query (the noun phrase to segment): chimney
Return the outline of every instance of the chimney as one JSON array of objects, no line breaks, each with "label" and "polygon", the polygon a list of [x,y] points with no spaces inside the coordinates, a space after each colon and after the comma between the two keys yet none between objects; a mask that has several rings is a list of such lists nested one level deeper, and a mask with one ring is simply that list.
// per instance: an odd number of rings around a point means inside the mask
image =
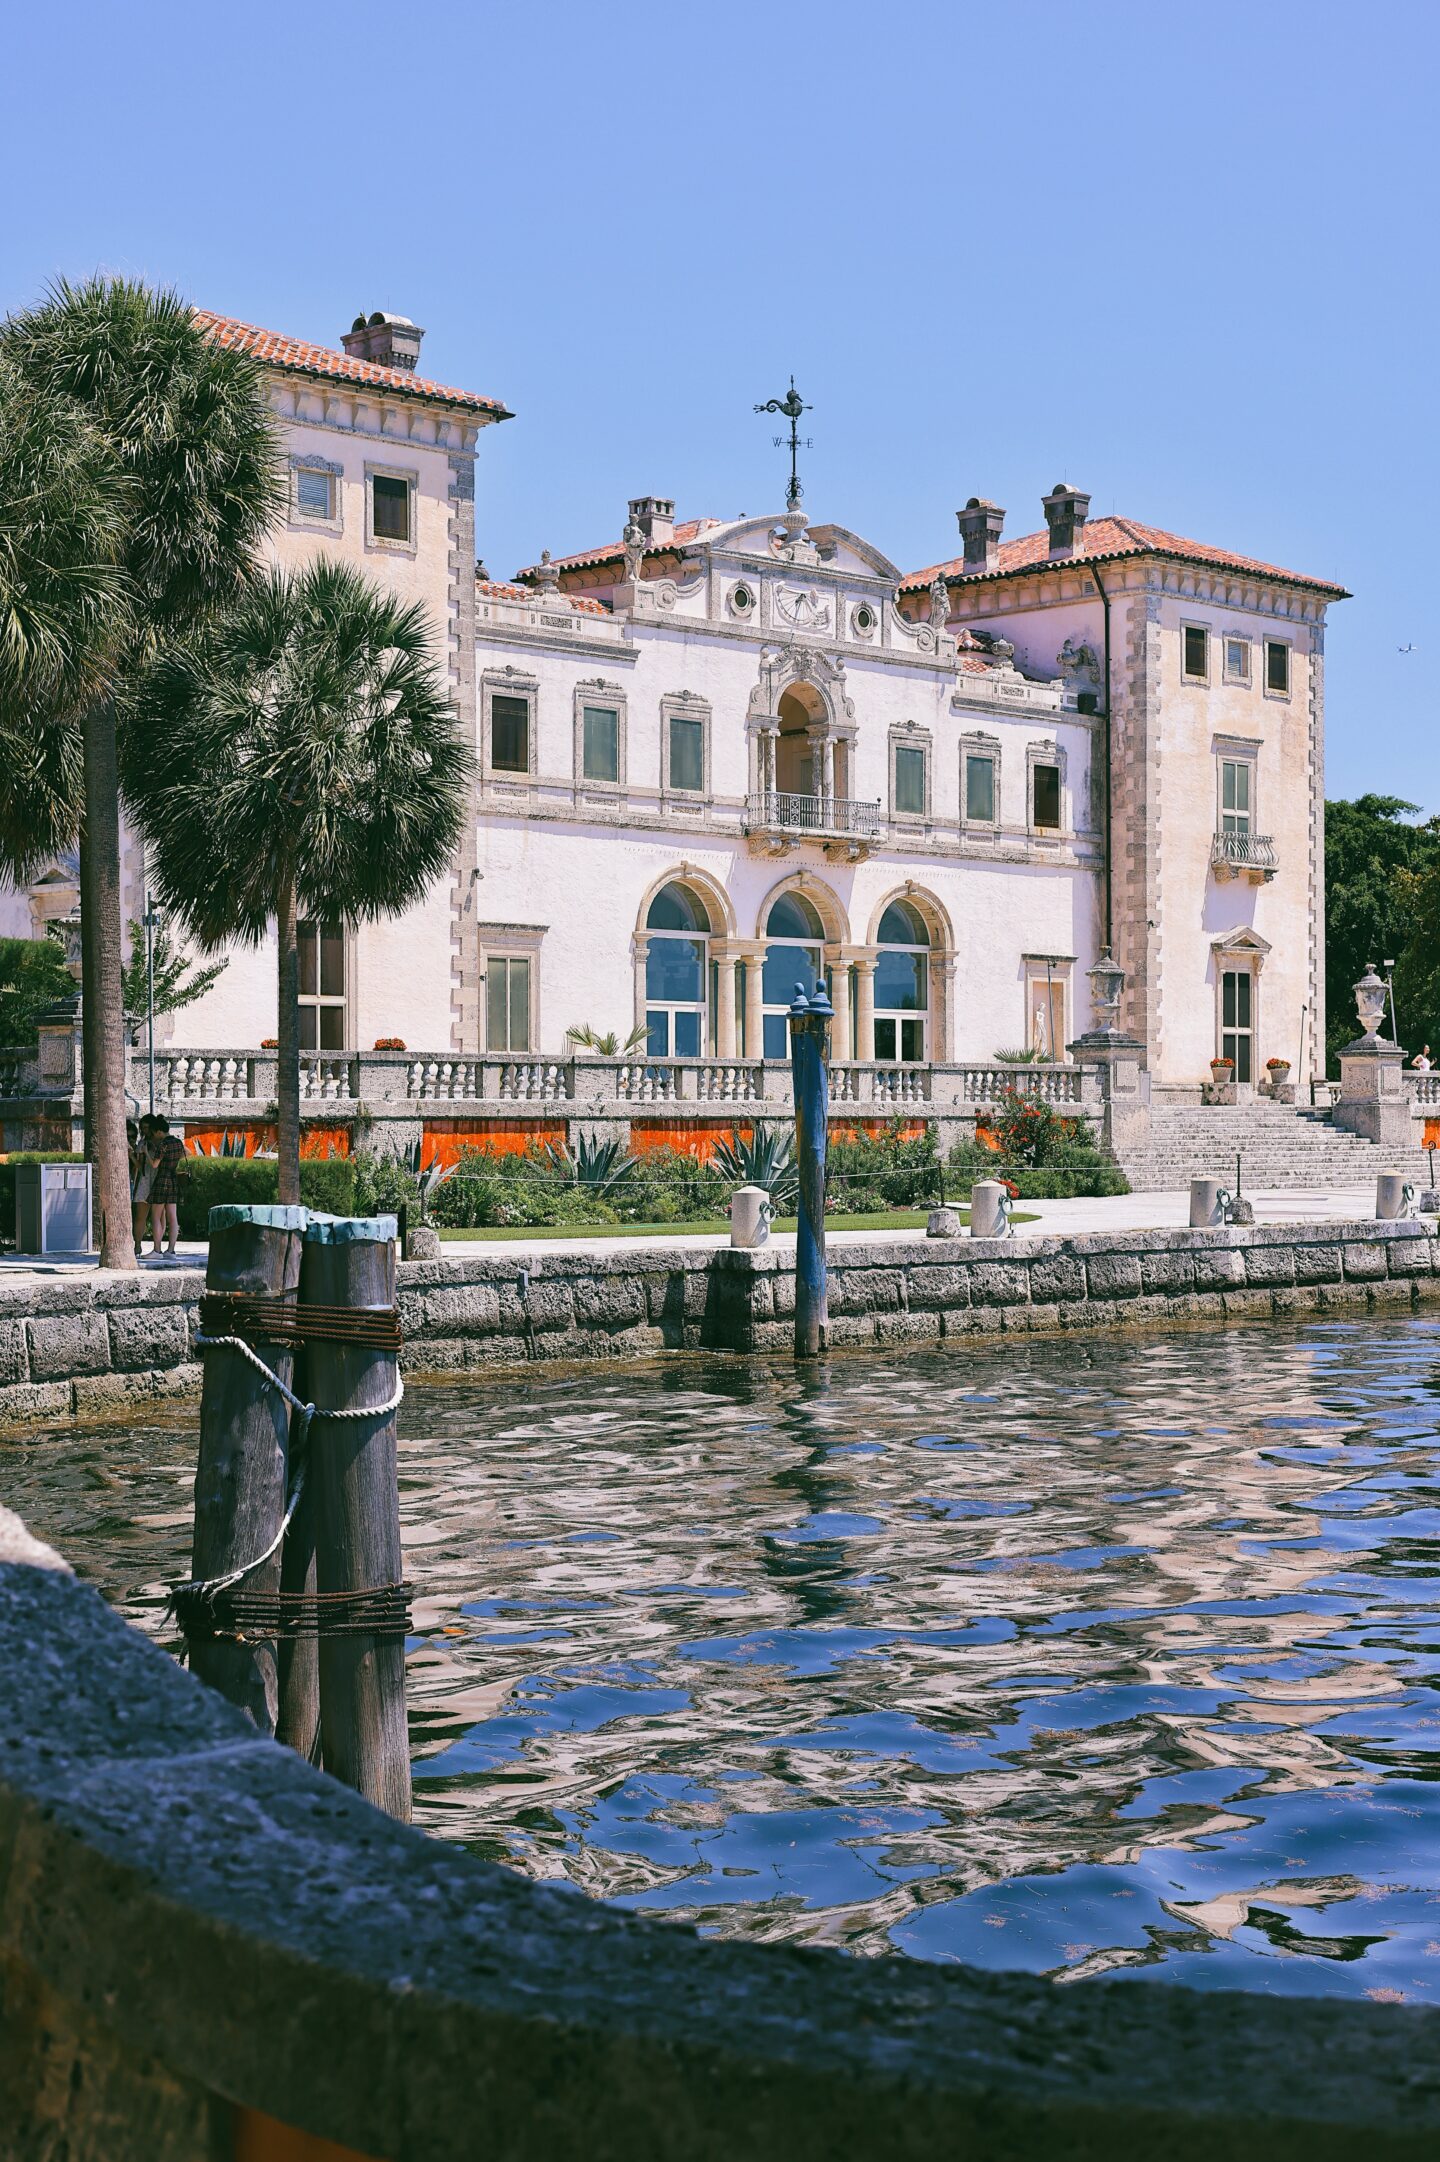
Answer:
[{"label": "chimney", "polygon": [[991,503],[973,496],[962,511],[957,512],[957,521],[963,541],[964,571],[971,573],[993,570],[999,565],[999,539],[1005,515],[1003,510]]},{"label": "chimney", "polygon": [[367,317],[363,314],[357,316],[350,331],[341,338],[344,350],[353,358],[407,371],[414,371],[425,331],[408,319],[378,310]]},{"label": "chimney", "polygon": [[650,546],[660,548],[672,546],[675,536],[674,501],[655,497],[631,499],[629,506],[629,521],[640,528]]},{"label": "chimney", "polygon": [[1082,537],[1090,502],[1090,496],[1060,483],[1042,501],[1049,532],[1048,556],[1051,561],[1074,557],[1083,553]]}]

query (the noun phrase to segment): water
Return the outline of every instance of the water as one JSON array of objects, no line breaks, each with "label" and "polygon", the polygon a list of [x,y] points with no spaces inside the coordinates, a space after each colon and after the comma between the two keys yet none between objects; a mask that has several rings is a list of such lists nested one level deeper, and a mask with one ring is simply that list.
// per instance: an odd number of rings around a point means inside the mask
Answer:
[{"label": "water", "polygon": [[[402,1417],[402,1507],[418,1612],[409,1668],[418,1823],[489,1857],[619,1904],[691,1919],[707,1931],[1077,1978],[1105,1972],[1276,1992],[1432,1999],[1440,1995],[1440,1514],[1437,1510],[1440,1325],[1410,1320],[844,1358],[810,1382],[785,1365],[710,1361],[412,1390]],[[131,1429],[0,1441],[0,1492],[141,1625],[164,1635],[163,1588],[187,1563],[193,1414]]]}]

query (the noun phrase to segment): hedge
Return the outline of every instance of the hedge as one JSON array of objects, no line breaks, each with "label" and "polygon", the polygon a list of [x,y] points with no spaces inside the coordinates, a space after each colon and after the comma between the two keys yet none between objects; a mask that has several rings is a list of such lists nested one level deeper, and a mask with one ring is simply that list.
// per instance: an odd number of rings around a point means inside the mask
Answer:
[{"label": "hedge", "polygon": [[[188,1155],[179,1178],[179,1211],[182,1238],[206,1239],[210,1207],[224,1203],[263,1204],[277,1200],[279,1166],[273,1157],[230,1158]],[[301,1200],[306,1206],[335,1215],[354,1214],[354,1167],[349,1159],[335,1157],[301,1161],[300,1172]]]}]

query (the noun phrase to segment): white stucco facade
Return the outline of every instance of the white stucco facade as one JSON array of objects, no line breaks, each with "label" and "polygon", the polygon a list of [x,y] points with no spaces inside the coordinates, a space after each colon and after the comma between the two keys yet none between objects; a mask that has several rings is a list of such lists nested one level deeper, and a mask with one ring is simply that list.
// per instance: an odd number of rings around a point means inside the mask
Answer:
[{"label": "white stucco facade", "polygon": [[[907,577],[873,544],[842,526],[793,514],[677,524],[668,500],[637,498],[616,541],[495,583],[475,567],[475,456],[483,430],[505,407],[414,374],[415,326],[379,316],[355,324],[343,355],[207,316],[213,334],[261,359],[284,440],[289,506],[269,545],[284,564],[332,549],[427,610],[477,768],[473,815],[453,870],[405,915],[378,925],[311,928],[308,1048],[359,1053],[395,1039],[418,1054],[564,1057],[576,1027],[646,1041],[650,1055],[719,1060],[783,1055],[781,1008],[796,981],[824,974],[836,1009],[835,1056],[865,1062],[983,1061],[1025,1045],[1056,1056],[1093,1022],[1087,973],[1108,943],[1127,974],[1124,1014],[1157,1085],[1193,1089],[1225,1050],[1254,1084],[1273,1055],[1305,1075],[1323,1070],[1323,647],[1326,606],[1344,590],[1117,518],[1087,521],[1088,498],[1062,487],[1045,499],[1046,533],[1002,543],[1002,512],[973,498],[960,516],[964,555]],[[158,1024],[159,1044],[241,1050],[276,1034],[274,943],[236,953],[203,999]],[[24,894],[0,895],[0,929],[31,934],[74,904],[63,870]],[[144,913],[142,850],[125,834],[124,911]]]}]

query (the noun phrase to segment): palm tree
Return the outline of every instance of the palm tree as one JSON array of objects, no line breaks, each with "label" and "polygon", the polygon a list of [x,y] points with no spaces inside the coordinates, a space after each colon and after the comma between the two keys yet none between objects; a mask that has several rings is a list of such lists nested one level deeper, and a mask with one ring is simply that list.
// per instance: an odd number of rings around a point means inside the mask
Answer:
[{"label": "palm tree", "polygon": [[65,726],[78,710],[83,773],[80,828],[85,1086],[89,1145],[96,1162],[102,1225],[102,1262],[133,1268],[125,1119],[117,715],[129,688],[164,646],[237,597],[254,573],[255,549],[282,504],[277,438],[259,369],[247,356],[223,350],[203,335],[183,298],[127,279],[97,277],[78,285],[59,283],[40,307],[10,317],[0,331],[0,351],[36,391],[79,408],[118,471],[116,503],[125,520],[119,550],[130,606],[114,618],[108,650],[77,707],[64,680],[60,705],[42,698],[27,704],[33,726]]},{"label": "palm tree", "polygon": [[142,686],[124,737],[124,786],[148,837],[159,894],[208,951],[236,938],[258,944],[275,921],[278,959],[278,1118],[279,1198],[299,1199],[299,1022],[297,924],[300,913],[322,920],[372,919],[404,909],[450,866],[467,814],[472,763],[438,668],[430,624],[422,606],[403,602],[343,564],[322,558],[293,576],[275,569],[230,612],[183,648],[162,656]]}]

